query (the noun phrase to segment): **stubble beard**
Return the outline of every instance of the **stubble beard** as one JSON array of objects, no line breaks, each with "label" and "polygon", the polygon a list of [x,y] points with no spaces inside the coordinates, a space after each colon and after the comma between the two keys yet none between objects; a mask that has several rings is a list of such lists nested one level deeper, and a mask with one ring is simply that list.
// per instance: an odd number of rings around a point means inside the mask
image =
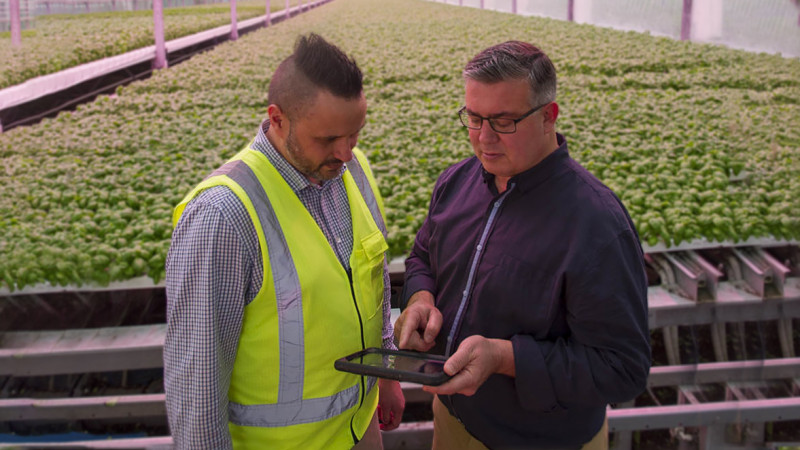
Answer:
[{"label": "stubble beard", "polygon": [[332,179],[338,176],[339,172],[337,171],[327,174],[323,171],[324,165],[333,161],[326,161],[321,165],[314,167],[313,163],[306,158],[292,131],[292,126],[290,125],[288,135],[286,141],[286,147],[288,155],[290,156],[292,165],[305,176],[314,180],[325,181]]}]

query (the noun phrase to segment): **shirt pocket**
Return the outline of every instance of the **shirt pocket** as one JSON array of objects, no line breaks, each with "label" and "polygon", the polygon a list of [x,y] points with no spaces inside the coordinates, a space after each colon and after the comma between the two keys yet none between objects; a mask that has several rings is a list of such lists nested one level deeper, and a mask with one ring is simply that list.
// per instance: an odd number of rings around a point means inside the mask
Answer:
[{"label": "shirt pocket", "polygon": [[376,258],[382,257],[388,249],[388,245],[385,240],[380,230],[377,230],[361,239],[362,246],[368,259],[373,260]]},{"label": "shirt pocket", "polygon": [[376,292],[380,294],[377,299],[372,299],[364,298],[366,305],[365,314],[368,319],[372,318],[377,314],[382,311],[384,283],[383,270],[385,253],[388,249],[388,245],[379,229],[361,239],[361,245],[367,262],[363,268],[359,278],[361,283],[369,284],[371,292]]}]

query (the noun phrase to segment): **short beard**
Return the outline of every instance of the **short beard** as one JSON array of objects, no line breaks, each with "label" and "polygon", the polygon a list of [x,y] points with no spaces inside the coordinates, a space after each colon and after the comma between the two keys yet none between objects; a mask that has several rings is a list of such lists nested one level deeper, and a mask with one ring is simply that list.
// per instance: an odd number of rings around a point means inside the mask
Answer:
[{"label": "short beard", "polygon": [[336,159],[325,161],[320,166],[314,167],[312,163],[306,158],[293,133],[293,128],[290,123],[286,144],[287,154],[291,159],[290,163],[299,171],[304,175],[315,180],[326,181],[335,178],[339,175],[338,172],[326,176],[322,171],[323,166],[328,163],[340,161]]}]

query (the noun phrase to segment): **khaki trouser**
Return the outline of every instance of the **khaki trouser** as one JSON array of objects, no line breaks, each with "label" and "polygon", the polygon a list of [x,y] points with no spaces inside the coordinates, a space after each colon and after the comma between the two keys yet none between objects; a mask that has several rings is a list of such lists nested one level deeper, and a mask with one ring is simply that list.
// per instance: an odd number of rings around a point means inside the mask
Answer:
[{"label": "khaki trouser", "polygon": [[[453,417],[439,399],[435,395],[433,403],[434,423],[433,450],[488,450],[486,446],[469,434],[462,424],[454,417]],[[601,429],[592,440],[582,446],[580,450],[608,450],[608,424],[606,419]]]},{"label": "khaki trouser", "polygon": [[380,430],[376,411],[363,437],[351,450],[383,450],[382,439],[382,434]]}]

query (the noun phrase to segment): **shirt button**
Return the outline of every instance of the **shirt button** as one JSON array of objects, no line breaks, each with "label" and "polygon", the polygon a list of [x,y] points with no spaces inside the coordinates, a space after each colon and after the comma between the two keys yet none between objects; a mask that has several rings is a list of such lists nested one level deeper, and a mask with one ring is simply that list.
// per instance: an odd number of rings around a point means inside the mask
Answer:
[{"label": "shirt button", "polygon": [[342,242],[341,238],[337,237],[336,236],[336,241],[337,243],[341,243]]},{"label": "shirt button", "polygon": [[480,250],[478,251],[482,250],[482,245],[478,244],[477,246],[477,250]]},{"label": "shirt button", "polygon": [[500,206],[500,202],[498,200],[494,205],[496,208]]}]

